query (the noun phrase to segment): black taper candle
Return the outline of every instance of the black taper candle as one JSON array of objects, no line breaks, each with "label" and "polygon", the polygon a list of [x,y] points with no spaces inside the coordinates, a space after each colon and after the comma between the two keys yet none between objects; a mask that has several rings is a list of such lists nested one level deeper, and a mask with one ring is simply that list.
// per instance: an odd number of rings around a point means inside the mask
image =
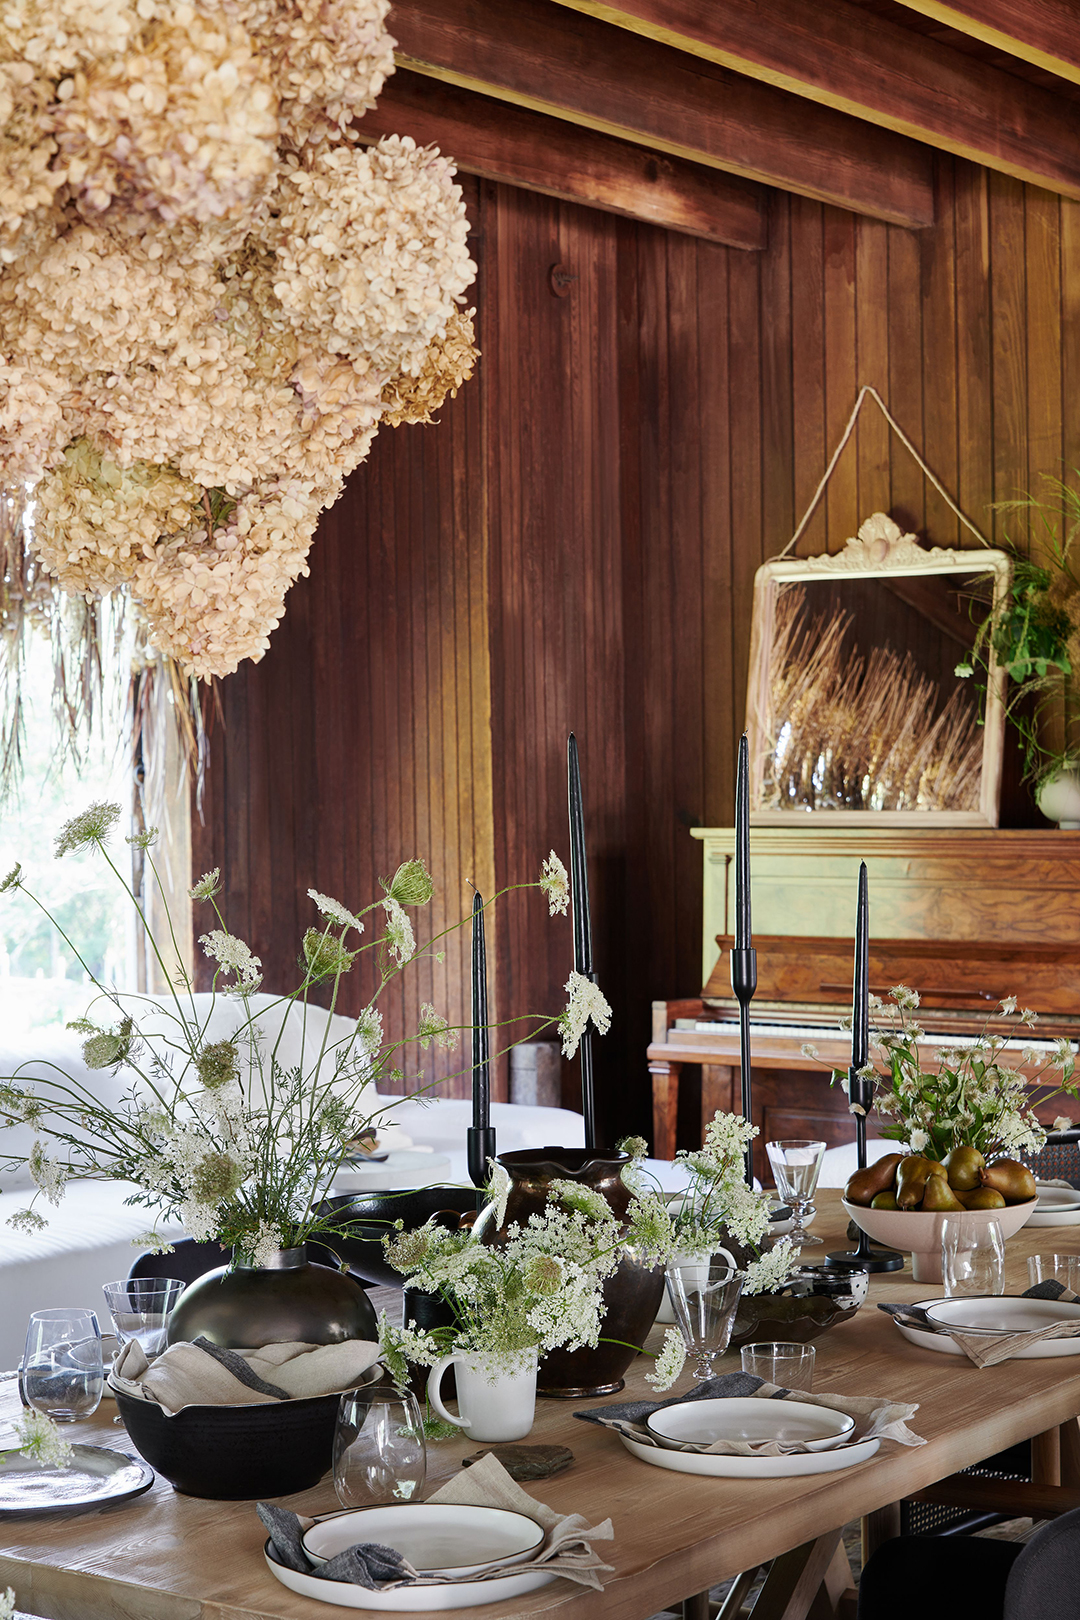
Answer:
[{"label": "black taper candle", "polygon": [[[582,792],[576,734],[570,732],[567,747],[568,793],[571,869],[571,888],[575,971],[592,982],[596,982],[593,962]],[[580,1039],[579,1048],[585,1143],[589,1149],[597,1146],[593,1076],[592,1031],[587,1026]]]},{"label": "black taper candle", "polygon": [[471,1128],[467,1131],[467,1154],[470,1179],[477,1188],[483,1187],[488,1179],[487,1163],[495,1154],[495,1132],[490,1125],[490,1069],[484,903],[480,892],[474,889],[472,913],[471,1007],[473,1115]]},{"label": "black taper candle", "polygon": [[[863,1078],[860,1072],[869,1062],[869,914],[867,866],[864,860],[859,867],[853,979],[851,1061],[848,1073],[848,1094],[855,1118],[857,1166],[860,1170],[866,1168],[866,1118],[873,1099],[873,1083]],[[904,1259],[897,1251],[872,1248],[866,1232],[861,1232],[856,1250],[835,1252],[827,1257],[827,1264],[871,1271],[886,1271],[900,1269]]]},{"label": "black taper candle", "polygon": [[[750,1004],[757,987],[756,950],[752,947],[750,882],[749,815],[749,768],[748,739],[744,732],[739,745],[736,791],[735,946],[731,953],[731,980],[734,994],[739,1003],[740,1013],[741,1108],[744,1119],[752,1123],[751,1054],[749,1020]],[[748,1186],[753,1186],[753,1148],[748,1145],[745,1157],[745,1173]]]}]

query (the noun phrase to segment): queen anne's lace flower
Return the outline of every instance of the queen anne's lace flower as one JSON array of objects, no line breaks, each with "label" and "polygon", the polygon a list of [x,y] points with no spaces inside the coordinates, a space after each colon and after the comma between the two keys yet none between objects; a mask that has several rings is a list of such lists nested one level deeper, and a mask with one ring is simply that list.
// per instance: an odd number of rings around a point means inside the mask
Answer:
[{"label": "queen anne's lace flower", "polygon": [[72,1460],[73,1448],[63,1435],[57,1423],[45,1414],[25,1408],[15,1424],[16,1434],[21,1452],[41,1465],[62,1469],[67,1467]]},{"label": "queen anne's lace flower", "polygon": [[238,983],[249,992],[255,991],[261,981],[261,960],[255,957],[245,942],[223,930],[213,930],[199,939],[207,957],[218,962],[225,973],[235,973]]},{"label": "queen anne's lace flower", "polygon": [[55,840],[54,853],[57,858],[90,844],[100,843],[106,838],[120,816],[120,805],[100,800],[66,822]]},{"label": "queen anne's lace flower", "polygon": [[416,949],[415,938],[411,924],[400,903],[392,896],[388,896],[382,903],[386,913],[386,938],[390,951],[400,966],[411,959]]},{"label": "queen anne's lace flower", "polygon": [[674,1384],[682,1372],[686,1358],[686,1346],[681,1334],[677,1328],[667,1328],[661,1351],[657,1354],[653,1370],[645,1374],[646,1382],[659,1391],[665,1391]]},{"label": "queen anne's lace flower", "polygon": [[597,985],[573,970],[565,986],[569,1003],[557,1021],[562,1035],[562,1052],[565,1057],[573,1057],[590,1018],[600,1034],[606,1034],[610,1026],[612,1012],[611,1007]]},{"label": "queen anne's lace flower", "polygon": [[564,865],[553,849],[542,864],[538,887],[546,894],[549,905],[549,915],[566,914],[571,899],[568,875]]}]

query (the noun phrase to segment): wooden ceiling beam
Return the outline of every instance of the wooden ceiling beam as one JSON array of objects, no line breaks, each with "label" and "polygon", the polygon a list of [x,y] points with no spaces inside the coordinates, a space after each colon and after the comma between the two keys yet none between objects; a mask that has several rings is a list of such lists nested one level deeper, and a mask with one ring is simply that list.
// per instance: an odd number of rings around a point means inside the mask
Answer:
[{"label": "wooden ceiling beam", "polygon": [[[556,0],[560,5],[827,107],[1073,198],[1080,198],[1080,130],[1072,104],[1063,104],[1052,92],[844,0]],[[913,9],[937,15],[949,10],[1026,12],[1015,0],[974,0],[962,8],[917,3]],[[1074,49],[1080,41],[1075,4],[1070,38]]]},{"label": "wooden ceiling beam", "polygon": [[900,0],[907,8],[1067,80],[1080,84],[1080,29],[1075,0],[963,0],[958,4],[943,4],[936,0]]},{"label": "wooden ceiling beam", "polygon": [[353,126],[361,141],[369,142],[391,133],[409,133],[420,145],[436,144],[464,172],[640,220],[743,250],[762,250],[767,242],[765,199],[761,188],[750,182],[632,144],[404,70],[400,68],[385,84],[377,104]]},{"label": "wooden ceiling beam", "polygon": [[934,221],[930,154],[914,142],[883,128],[870,128],[846,115],[744,77],[540,0],[515,0],[512,5],[492,5],[484,0],[398,0],[389,17],[400,67],[676,157],[902,225],[920,227]]}]

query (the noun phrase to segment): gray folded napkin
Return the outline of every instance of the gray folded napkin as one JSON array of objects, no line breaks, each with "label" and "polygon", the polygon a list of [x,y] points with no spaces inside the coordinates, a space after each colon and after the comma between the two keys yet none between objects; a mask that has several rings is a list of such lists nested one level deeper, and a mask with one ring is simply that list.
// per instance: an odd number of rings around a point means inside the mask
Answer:
[{"label": "gray folded napkin", "polygon": [[[1053,1323],[1043,1328],[990,1335],[984,1332],[978,1334],[966,1333],[930,1320],[923,1306],[907,1303],[879,1303],[878,1307],[898,1321],[922,1331],[950,1337],[977,1367],[982,1368],[999,1364],[1015,1356],[1019,1351],[1044,1339],[1074,1338],[1080,1335],[1080,1323]],[[1069,1302],[1077,1302],[1078,1296],[1055,1279],[1048,1279],[1027,1289],[1020,1297]]]},{"label": "gray folded napkin", "polygon": [[191,1405],[220,1405],[239,1406],[308,1398],[353,1388],[378,1359],[376,1342],[351,1340],[325,1346],[292,1341],[252,1349],[226,1350],[201,1337],[193,1342],[182,1341],[169,1347],[151,1363],[136,1340],[128,1340],[114,1360],[109,1385],[130,1397],[155,1402],[171,1417]]},{"label": "gray folded napkin", "polygon": [[505,1578],[544,1566],[549,1572],[601,1591],[601,1575],[614,1572],[592,1549],[592,1541],[614,1539],[610,1519],[591,1527],[580,1514],[560,1515],[522,1490],[490,1452],[445,1483],[429,1500],[433,1503],[501,1508],[528,1516],[545,1530],[543,1543],[516,1562],[495,1564],[475,1574],[422,1576],[395,1550],[377,1543],[357,1543],[323,1564],[315,1564],[303,1549],[302,1534],[314,1522],[271,1504],[259,1503],[256,1510],[268,1531],[275,1554],[286,1567],[320,1578],[359,1585],[368,1590],[385,1590],[404,1585],[446,1585]]},{"label": "gray folded napkin", "polygon": [[[574,1413],[576,1418],[610,1428],[645,1446],[660,1446],[658,1441],[646,1426],[646,1419],[658,1410],[699,1400],[747,1397],[766,1399],[805,1401],[849,1415],[855,1420],[852,1432],[832,1450],[840,1450],[873,1438],[890,1439],[907,1446],[919,1446],[927,1442],[907,1427],[907,1421],[918,1409],[917,1405],[895,1402],[878,1396],[860,1397],[810,1393],[768,1384],[755,1375],[736,1371],[703,1382],[686,1394],[659,1401],[644,1400],[615,1404]],[[753,1441],[720,1441],[709,1443],[685,1442],[676,1448],[668,1445],[663,1448],[703,1454],[765,1457],[807,1452],[803,1442]]]}]

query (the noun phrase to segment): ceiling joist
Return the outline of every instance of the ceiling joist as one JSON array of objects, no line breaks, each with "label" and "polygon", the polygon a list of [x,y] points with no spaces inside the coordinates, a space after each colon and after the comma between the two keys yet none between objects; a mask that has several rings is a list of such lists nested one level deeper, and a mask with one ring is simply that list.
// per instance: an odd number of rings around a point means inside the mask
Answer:
[{"label": "ceiling joist", "polygon": [[893,131],[860,123],[845,114],[653,42],[539,0],[494,6],[479,0],[397,0],[390,16],[399,65],[464,88],[670,155],[899,224],[920,227],[934,220],[930,152]]},{"label": "ceiling joist", "polygon": [[739,249],[760,250],[767,244],[767,226],[763,192],[752,183],[595,132],[584,132],[571,124],[400,69],[387,82],[376,105],[354,126],[361,141],[372,141],[386,134],[407,131],[420,145],[436,144],[463,172],[648,222]]},{"label": "ceiling joist", "polygon": [[936,0],[901,0],[906,7],[1064,79],[1080,84],[1080,20],[1074,0],[964,0],[955,4],[943,4]]},{"label": "ceiling joist", "polygon": [[[1076,199],[1080,197],[1080,131],[1074,107],[1040,87],[843,0],[557,0],[563,6],[794,95]],[[968,6],[915,5],[913,9],[938,15],[948,10],[1024,13],[1028,9],[1012,0],[975,0]],[[1071,37],[1075,49],[1080,33],[1074,3]]]}]

